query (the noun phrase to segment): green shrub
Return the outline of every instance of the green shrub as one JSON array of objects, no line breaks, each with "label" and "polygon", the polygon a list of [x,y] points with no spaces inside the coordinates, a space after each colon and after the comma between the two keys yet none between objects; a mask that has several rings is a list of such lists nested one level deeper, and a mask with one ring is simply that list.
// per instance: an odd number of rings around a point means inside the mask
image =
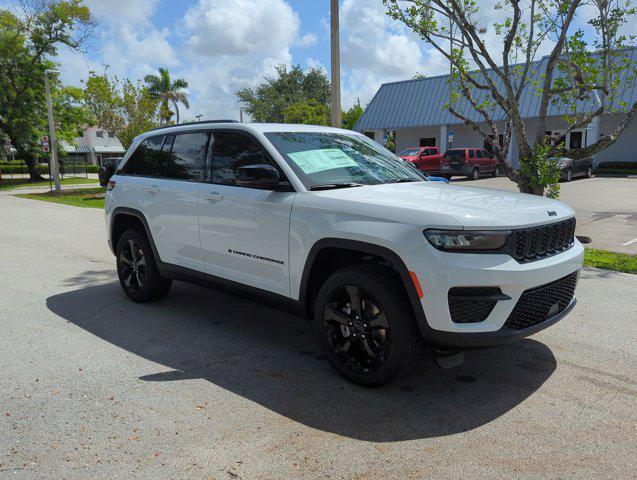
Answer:
[{"label": "green shrub", "polygon": [[604,169],[604,170],[608,169],[619,170],[632,170],[637,169],[637,162],[615,161],[617,162],[603,162],[599,163],[596,167],[596,171]]}]

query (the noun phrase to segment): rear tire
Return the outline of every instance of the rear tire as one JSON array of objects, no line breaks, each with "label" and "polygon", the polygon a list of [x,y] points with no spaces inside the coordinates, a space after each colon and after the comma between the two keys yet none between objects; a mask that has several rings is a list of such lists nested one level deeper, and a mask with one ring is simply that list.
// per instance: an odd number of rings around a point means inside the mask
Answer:
[{"label": "rear tire", "polygon": [[586,178],[591,178],[593,174],[593,170],[592,166],[589,166],[587,169],[586,174]]},{"label": "rear tire", "polygon": [[118,242],[116,251],[117,269],[120,284],[127,296],[136,302],[142,303],[154,301],[166,295],[171,287],[172,280],[163,278],[160,274],[149,242],[145,234],[135,229],[131,229],[124,232]]},{"label": "rear tire", "polygon": [[361,264],[344,268],[331,275],[321,287],[318,293],[314,309],[315,326],[319,336],[320,343],[330,364],[345,378],[360,385],[371,387],[385,385],[408,371],[416,361],[422,349],[423,343],[410,305],[396,278],[388,269],[373,265]]},{"label": "rear tire", "polygon": [[479,171],[477,167],[474,167],[474,168],[470,174],[468,176],[469,179],[474,181],[479,179]]},{"label": "rear tire", "polygon": [[500,175],[500,167],[496,165],[493,172],[492,171],[492,176],[495,177],[499,177]]}]

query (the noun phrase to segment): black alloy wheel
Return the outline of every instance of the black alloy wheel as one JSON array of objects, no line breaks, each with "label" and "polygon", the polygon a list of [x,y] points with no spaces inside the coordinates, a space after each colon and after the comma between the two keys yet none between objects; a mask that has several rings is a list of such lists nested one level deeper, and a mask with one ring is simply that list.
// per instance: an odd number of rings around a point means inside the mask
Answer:
[{"label": "black alloy wheel", "polygon": [[345,267],[335,272],[325,280],[318,291],[314,305],[314,321],[320,344],[327,359],[335,370],[350,381],[369,387],[385,385],[408,371],[414,365],[422,350],[423,344],[412,308],[399,276],[392,269],[375,264],[362,263]]},{"label": "black alloy wheel", "polygon": [[123,233],[118,242],[116,252],[117,269],[120,285],[129,298],[137,302],[149,302],[163,297],[170,289],[172,281],[162,277],[158,270],[154,255],[146,235],[138,230],[132,229]]},{"label": "black alloy wheel", "polygon": [[355,285],[345,285],[334,290],[329,297],[323,313],[323,324],[327,338],[327,342],[335,358],[346,368],[355,373],[371,373],[379,369],[384,363],[388,356],[391,345],[391,333],[387,316],[379,302],[363,289]]},{"label": "black alloy wheel", "polygon": [[128,239],[119,253],[118,263],[125,287],[134,292],[140,291],[145,286],[147,268],[146,259],[144,252],[138,244],[132,239]]}]

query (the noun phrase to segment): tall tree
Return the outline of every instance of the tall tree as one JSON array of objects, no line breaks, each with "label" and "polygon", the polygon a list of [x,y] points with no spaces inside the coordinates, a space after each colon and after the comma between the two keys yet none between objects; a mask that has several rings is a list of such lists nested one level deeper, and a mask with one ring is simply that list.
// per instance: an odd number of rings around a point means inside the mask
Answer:
[{"label": "tall tree", "polygon": [[[624,48],[631,39],[621,33],[625,24],[634,20],[634,11],[629,0],[503,0],[488,8],[495,11],[487,11],[473,0],[383,0],[390,16],[404,23],[450,62],[452,69],[450,84],[451,93],[447,108],[452,115],[478,132],[487,142],[503,133],[503,143],[492,142],[494,152],[502,168],[523,192],[543,194],[546,188],[554,192],[557,175],[548,157],[559,154],[568,133],[598,121],[603,113],[618,113],[622,118],[611,132],[596,138],[592,144],[569,150],[569,157],[580,158],[593,155],[613,144],[632,120],[637,110],[637,103],[628,106],[621,100],[625,87],[634,85],[635,66],[627,60]],[[539,98],[538,127],[535,136],[530,135],[523,119],[521,97],[528,89]],[[545,133],[550,110],[558,111],[566,127],[551,135]],[[512,135],[517,142],[520,156],[520,170],[513,169],[507,158]],[[576,15],[585,13],[583,9],[596,12],[585,31],[575,25]],[[503,19],[488,26],[481,22],[495,15]],[[538,62],[539,52],[548,47],[549,55]],[[489,29],[491,37],[488,42],[483,36]]]},{"label": "tall tree", "polygon": [[364,111],[360,103],[360,99],[357,99],[356,103],[351,106],[348,110],[343,112],[342,119],[342,128],[352,130]]},{"label": "tall tree", "polygon": [[287,107],[284,111],[284,122],[287,123],[330,126],[330,109],[326,104],[320,103],[314,99],[312,99],[306,102],[295,103]]},{"label": "tall tree", "polygon": [[[184,79],[178,79],[172,80],[167,69],[159,67],[159,75],[151,74],[145,76],[144,81],[151,95],[160,100],[160,115],[163,124],[169,124],[173,114],[176,114],[176,122],[178,125],[180,120],[179,105],[182,104],[188,110],[189,106],[188,94],[182,90],[188,88],[188,82]],[[170,109],[174,107],[174,112]]]},{"label": "tall tree", "polygon": [[121,81],[116,77],[110,78],[106,73],[99,75],[91,72],[85,86],[84,93],[84,103],[87,109],[91,113],[93,120],[99,127],[114,133],[125,148],[128,148],[135,136],[158,126],[160,120],[157,114],[158,106],[160,102],[155,96],[151,95],[140,80],[135,83],[128,79]]},{"label": "tall tree", "polygon": [[[44,70],[56,67],[51,60],[57,53],[57,48],[62,44],[78,51],[85,45],[95,25],[88,8],[79,0],[58,1],[54,0],[25,0],[20,3],[21,7],[19,13],[0,8],[0,129],[10,140],[17,152],[17,156],[26,162],[31,179],[41,179],[35,168],[37,154],[40,150],[38,140],[40,136],[46,133],[46,110],[44,86]],[[67,99],[58,103],[57,107],[76,106],[69,95],[69,91],[64,92],[58,81],[53,77],[52,93]],[[78,116],[63,114],[59,117],[69,120]]]},{"label": "tall tree", "polygon": [[276,66],[276,77],[266,77],[264,81],[253,88],[245,88],[235,92],[240,101],[246,105],[246,111],[254,121],[281,123],[285,121],[285,110],[293,104],[303,104],[313,100],[320,104],[330,106],[330,83],[324,70],[319,68],[312,68],[305,72],[301,69],[300,65],[294,65],[289,69],[283,64]]}]

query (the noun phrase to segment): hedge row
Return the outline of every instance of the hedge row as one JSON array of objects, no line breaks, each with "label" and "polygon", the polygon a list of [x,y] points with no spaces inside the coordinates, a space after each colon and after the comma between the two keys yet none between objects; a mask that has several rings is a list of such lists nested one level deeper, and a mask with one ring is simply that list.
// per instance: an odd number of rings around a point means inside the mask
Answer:
[{"label": "hedge row", "polygon": [[637,175],[637,168],[596,168],[595,171],[596,174],[629,175]]},{"label": "hedge row", "polygon": [[602,162],[597,165],[596,169],[615,169],[620,170],[627,169],[631,170],[633,169],[637,169],[637,162],[629,162],[620,161],[616,162]]},{"label": "hedge row", "polygon": [[[64,167],[64,172],[67,173],[97,173],[99,167],[95,165],[80,165],[66,164]],[[12,164],[0,163],[0,173],[7,174],[24,174],[28,173],[27,167],[24,163],[20,164]],[[48,174],[48,164],[41,164],[36,167],[37,172],[40,174]]]}]

